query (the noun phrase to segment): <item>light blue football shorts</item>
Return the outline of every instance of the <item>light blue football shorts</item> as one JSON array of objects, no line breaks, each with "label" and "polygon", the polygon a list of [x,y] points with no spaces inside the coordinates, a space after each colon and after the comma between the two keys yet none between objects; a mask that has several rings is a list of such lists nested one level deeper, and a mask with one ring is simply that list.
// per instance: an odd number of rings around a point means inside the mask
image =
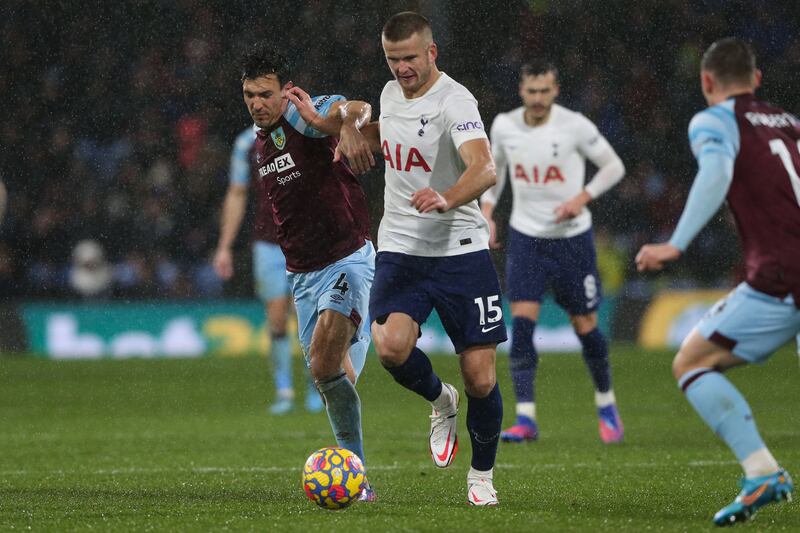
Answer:
[{"label": "light blue football shorts", "polygon": [[369,296],[375,270],[375,251],[371,242],[367,241],[365,245],[355,252],[318,271],[303,273],[287,273],[294,297],[300,342],[307,364],[310,364],[309,353],[313,333],[320,313],[325,310],[333,310],[351,319],[356,326],[356,332],[351,340],[350,357],[357,376],[362,372],[371,338],[370,331],[370,321],[368,315]]},{"label": "light blue football shorts", "polygon": [[265,302],[290,295],[291,291],[287,277],[285,258],[279,245],[263,241],[254,241],[253,246],[253,269],[256,292],[259,298]]},{"label": "light blue football shorts", "polygon": [[782,298],[774,297],[758,291],[743,282],[724,298],[717,302],[698,323],[697,328],[701,335],[712,342],[728,349],[735,355],[751,363],[763,363],[779,348],[794,338],[800,331],[800,309],[796,308],[792,295]]}]

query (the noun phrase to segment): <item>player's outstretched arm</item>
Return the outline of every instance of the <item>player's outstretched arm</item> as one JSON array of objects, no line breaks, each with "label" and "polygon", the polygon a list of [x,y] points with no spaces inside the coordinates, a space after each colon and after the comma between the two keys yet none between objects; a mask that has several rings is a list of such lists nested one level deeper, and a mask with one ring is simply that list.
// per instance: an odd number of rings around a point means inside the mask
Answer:
[{"label": "player's outstretched arm", "polygon": [[496,174],[494,161],[492,157],[489,142],[485,139],[475,139],[464,142],[459,149],[459,153],[467,168],[451,188],[441,193],[436,191],[429,187],[415,192],[412,196],[411,203],[419,212],[425,213],[433,211],[443,212],[459,207],[476,199],[490,187],[496,184]]},{"label": "player's outstretched arm", "polygon": [[232,183],[229,187],[224,201],[221,219],[220,235],[212,263],[215,271],[220,277],[227,280],[233,276],[233,259],[232,248],[244,217],[247,200],[247,185]]},{"label": "player's outstretched arm", "polygon": [[375,163],[369,143],[359,131],[368,123],[371,117],[371,106],[367,102],[352,100],[340,100],[332,103],[327,113],[320,113],[309,94],[299,87],[295,86],[287,90],[287,97],[295,106],[303,120],[312,128],[320,133],[338,138],[339,142],[333,159],[336,163],[341,160],[342,156],[346,157],[353,171],[360,174],[369,170]]},{"label": "player's outstretched arm", "polygon": [[678,259],[694,238],[720,208],[726,196],[732,181],[734,161],[729,155],[718,151],[711,151],[701,155],[698,159],[699,170],[691,189],[684,209],[675,231],[668,243],[658,244],[649,244],[642,247],[636,257],[636,263],[638,271],[661,270],[667,263]]},{"label": "player's outstretched arm", "polygon": [[294,86],[287,90],[287,99],[292,102],[307,125],[319,132],[334,137],[339,137],[343,126],[351,126],[359,129],[368,123],[371,117],[371,106],[366,102],[354,100],[338,100],[332,103],[326,113],[319,112],[311,96],[298,86]]}]

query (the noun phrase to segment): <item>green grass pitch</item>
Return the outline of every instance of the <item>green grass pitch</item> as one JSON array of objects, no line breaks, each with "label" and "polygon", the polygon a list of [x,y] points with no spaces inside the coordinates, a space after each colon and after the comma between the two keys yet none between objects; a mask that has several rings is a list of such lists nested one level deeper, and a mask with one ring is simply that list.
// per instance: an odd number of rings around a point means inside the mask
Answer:
[{"label": "green grass pitch", "polygon": [[[538,403],[541,441],[524,445],[501,444],[494,481],[502,505],[491,510],[467,507],[465,481],[471,449],[465,426],[465,401],[459,416],[460,452],[451,468],[436,470],[427,453],[428,408],[425,402],[395,384],[372,356],[359,383],[363,406],[368,473],[380,499],[375,504],[358,504],[343,511],[324,511],[305,499],[299,476],[306,456],[317,448],[334,443],[326,416],[302,412],[279,418],[267,416],[266,405],[272,394],[264,358],[58,362],[0,356],[0,530],[203,531],[691,531],[711,529],[711,516],[736,495],[740,469],[724,445],[707,429],[680,394],[670,374],[671,354],[615,345],[613,352],[615,388],[627,433],[623,445],[604,446],[598,438],[591,385],[580,356],[544,355],[539,366]],[[749,399],[763,436],[781,463],[800,480],[800,393],[797,358],[788,347],[763,366],[731,371],[730,376]],[[800,502],[765,507],[744,530],[800,530]],[[513,417],[514,406],[505,356],[497,361],[508,423]],[[434,366],[445,380],[457,381],[457,358],[433,357]]]}]

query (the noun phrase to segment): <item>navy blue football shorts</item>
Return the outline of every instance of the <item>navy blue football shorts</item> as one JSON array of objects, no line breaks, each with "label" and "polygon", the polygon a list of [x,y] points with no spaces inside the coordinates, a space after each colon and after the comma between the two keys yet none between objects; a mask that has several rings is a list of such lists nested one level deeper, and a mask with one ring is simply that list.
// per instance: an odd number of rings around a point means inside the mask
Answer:
[{"label": "navy blue football shorts", "polygon": [[509,227],[508,248],[506,264],[506,274],[507,296],[511,302],[528,301],[540,302],[549,287],[552,291],[556,302],[571,315],[586,315],[597,311],[602,298],[601,286],[596,264],[596,257],[592,229],[573,237],[552,239],[530,237]]},{"label": "navy blue football shorts", "polygon": [[507,340],[506,329],[503,319],[502,296],[497,274],[488,251],[481,251],[446,257],[422,257],[393,252],[378,252],[376,260],[375,276],[370,296],[370,316],[373,321],[380,321],[390,314],[397,312],[407,314],[421,327],[435,308],[449,337],[453,343],[457,354],[472,346],[501,343]]}]

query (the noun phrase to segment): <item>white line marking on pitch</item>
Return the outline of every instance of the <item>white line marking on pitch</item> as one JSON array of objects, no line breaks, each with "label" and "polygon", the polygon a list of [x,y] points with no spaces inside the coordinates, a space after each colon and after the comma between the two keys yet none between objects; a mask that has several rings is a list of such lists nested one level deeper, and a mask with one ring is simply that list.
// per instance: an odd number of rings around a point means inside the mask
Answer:
[{"label": "white line marking on pitch", "polygon": [[[146,474],[172,472],[178,471],[199,474],[233,474],[240,473],[244,474],[261,473],[290,473],[298,471],[298,467],[271,466],[265,467],[222,467],[207,466],[203,467],[175,468],[145,468],[137,467],[91,470],[87,471],[73,470],[66,471],[61,469],[39,471],[23,470],[12,470],[0,471],[0,476],[49,475],[68,475],[76,474],[111,475]],[[499,463],[495,466],[501,469],[529,469],[533,470],[598,468],[607,466],[600,463],[558,463],[526,464]],[[622,465],[613,465],[613,468],[651,468],[662,467],[666,465],[696,467],[724,466],[738,464],[733,460],[697,460],[679,465],[667,462],[656,462],[626,463]],[[429,463],[406,464],[395,463],[387,465],[370,465],[367,470],[376,471],[392,471],[404,469],[419,469],[424,470],[430,467]]]}]

